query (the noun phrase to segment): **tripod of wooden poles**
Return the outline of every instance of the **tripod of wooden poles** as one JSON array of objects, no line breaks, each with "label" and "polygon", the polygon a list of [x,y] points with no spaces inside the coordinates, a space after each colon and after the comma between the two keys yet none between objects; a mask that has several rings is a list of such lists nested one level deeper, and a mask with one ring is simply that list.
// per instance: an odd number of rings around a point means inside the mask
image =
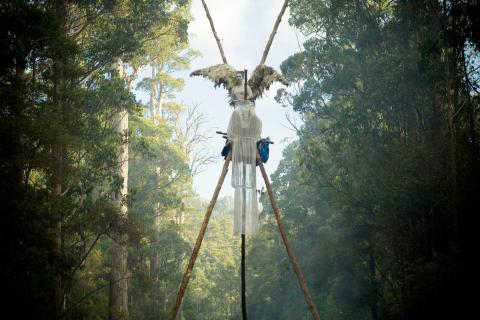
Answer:
[{"label": "tripod of wooden poles", "polygon": [[[203,221],[191,256],[186,270],[184,274],[179,288],[174,306],[172,310],[170,319],[175,320],[183,299],[187,286],[192,274],[194,265],[200,249],[210,218],[221,188],[224,182],[232,156],[230,151],[225,160],[221,174],[209,204]],[[280,233],[288,255],[293,266],[296,276],[304,295],[305,300],[314,319],[319,320],[319,314],[312,298],[297,260],[294,254],[281,218],[279,209],[276,202],[270,182],[259,156],[257,152],[257,158],[262,176],[264,180]],[[242,282],[241,286],[242,294],[242,319],[247,319],[245,293],[245,235],[242,233],[241,262],[241,276]]]},{"label": "tripod of wooden poles", "polygon": [[[194,265],[200,249],[208,224],[210,217],[218,197],[221,188],[225,179],[232,156],[230,151],[225,160],[222,171],[208,207],[186,270],[183,276],[171,315],[170,320],[176,320],[177,314],[182,302],[187,286],[192,274]],[[319,314],[307,286],[299,265],[288,240],[286,231],[280,216],[279,209],[276,202],[268,176],[257,152],[257,159],[267,190],[275,216],[280,233],[288,255],[293,266],[296,276],[301,288],[314,320],[320,320]],[[245,282],[245,234],[241,235],[241,275],[242,319],[247,320],[246,305]],[[261,59],[260,64],[264,64],[284,13],[288,5],[288,0],[285,0],[276,20]],[[227,65],[227,60],[220,40],[215,29],[213,21],[205,0],[201,0],[213,34],[220,52],[223,63]],[[246,79],[248,78],[246,69],[244,74],[245,84],[245,98],[246,100],[247,88]]]}]

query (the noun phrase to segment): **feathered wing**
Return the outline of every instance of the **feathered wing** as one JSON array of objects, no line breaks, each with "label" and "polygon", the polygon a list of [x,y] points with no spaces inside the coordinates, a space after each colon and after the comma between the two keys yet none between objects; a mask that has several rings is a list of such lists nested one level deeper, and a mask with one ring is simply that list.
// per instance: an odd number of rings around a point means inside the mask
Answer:
[{"label": "feathered wing", "polygon": [[279,82],[287,86],[288,86],[288,82],[281,74],[276,71],[271,67],[261,64],[256,67],[253,72],[249,80],[248,79],[248,84],[251,88],[253,93],[254,99],[255,100],[263,95],[264,91],[268,90],[273,82]]},{"label": "feathered wing", "polygon": [[214,82],[215,88],[221,86],[228,90],[229,94],[230,94],[232,88],[238,85],[239,81],[237,78],[237,71],[231,66],[227,64],[220,64],[193,71],[189,76],[202,76],[209,79]]}]

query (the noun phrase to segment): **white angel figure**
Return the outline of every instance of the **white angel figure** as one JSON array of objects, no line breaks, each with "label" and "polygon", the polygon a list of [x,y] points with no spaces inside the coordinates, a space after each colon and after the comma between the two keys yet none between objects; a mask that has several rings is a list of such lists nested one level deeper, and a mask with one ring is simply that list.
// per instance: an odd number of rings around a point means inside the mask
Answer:
[{"label": "white angel figure", "polygon": [[195,71],[190,75],[195,76],[201,75],[215,82],[215,87],[222,86],[228,90],[230,98],[230,103],[234,108],[228,125],[227,136],[232,148],[232,176],[231,183],[234,190],[234,234],[254,235],[258,233],[258,209],[256,183],[256,165],[257,143],[260,139],[262,123],[255,112],[255,101],[276,80],[288,86],[287,81],[277,72],[273,68],[263,65],[257,66],[249,80],[245,84],[244,72],[236,70],[227,64],[218,65]]}]

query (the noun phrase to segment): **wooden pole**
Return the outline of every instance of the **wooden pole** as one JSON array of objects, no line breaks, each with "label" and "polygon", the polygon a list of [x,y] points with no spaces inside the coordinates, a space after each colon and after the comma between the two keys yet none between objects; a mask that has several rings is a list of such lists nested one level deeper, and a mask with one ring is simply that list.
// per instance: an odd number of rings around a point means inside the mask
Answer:
[{"label": "wooden pole", "polygon": [[183,276],[182,280],[176,299],[176,301],[172,310],[170,319],[175,320],[179,309],[181,305],[190,277],[191,277],[193,268],[201,246],[208,224],[210,217],[218,197],[220,191],[224,181],[226,175],[228,171],[228,167],[232,156],[230,151],[225,160],[221,174],[211,200],[208,207],[198,236],[187,268]]},{"label": "wooden pole", "polygon": [[206,3],[205,0],[202,0],[202,3],[208,19],[211,27],[212,32],[216,41],[224,64],[227,64],[227,60],[225,56],[224,51],[219,38],[215,29],[212,18],[209,11]]},{"label": "wooden pole", "polygon": [[[245,244],[246,222],[246,208],[245,204],[246,200],[246,189],[242,187],[242,224],[241,247],[241,295],[242,317],[243,320],[247,320],[246,297],[245,267]],[[244,69],[244,99],[246,100],[248,95],[247,86],[247,69]],[[243,177],[243,182],[245,185],[246,177],[246,164],[243,160],[243,171],[242,169]]]},{"label": "wooden pole", "polygon": [[303,292],[306,301],[310,309],[311,314],[315,320],[320,320],[320,316],[312,298],[302,273],[300,267],[294,254],[291,246],[288,240],[286,231],[280,216],[280,212],[275,199],[270,182],[260,158],[257,152],[257,160],[259,163],[260,170],[264,180],[271,203],[275,216],[280,233],[288,255],[292,264],[299,283]]},{"label": "wooden pole", "polygon": [[285,0],[280,12],[278,16],[273,29],[263,53],[263,55],[260,64],[264,64],[268,55],[271,46],[273,42],[273,40],[276,34],[283,15],[288,5],[288,0]]},{"label": "wooden pole", "polygon": [[247,69],[244,69],[244,99],[247,100],[248,93],[247,78],[247,71],[248,73]]}]

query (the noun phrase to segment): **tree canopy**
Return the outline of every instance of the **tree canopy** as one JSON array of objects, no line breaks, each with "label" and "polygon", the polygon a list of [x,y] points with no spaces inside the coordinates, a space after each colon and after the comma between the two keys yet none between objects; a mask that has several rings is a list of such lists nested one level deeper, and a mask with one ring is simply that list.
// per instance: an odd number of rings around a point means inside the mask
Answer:
[{"label": "tree canopy", "polygon": [[[189,47],[190,0],[75,0],[37,1],[8,0],[0,3],[0,140],[1,253],[0,275],[4,288],[2,315],[9,319],[167,319],[208,202],[194,193],[192,182],[196,174],[216,158],[206,152],[205,116],[194,106],[183,105],[176,97],[188,80],[177,76],[201,53]],[[465,288],[473,280],[475,220],[480,177],[480,6],[478,1],[370,1],[290,0],[290,22],[305,38],[301,51],[287,58],[281,65],[282,76],[291,84],[276,95],[279,105],[292,106],[303,122],[296,130],[297,139],[285,147],[282,160],[270,178],[290,238],[322,319],[388,319],[461,318],[474,304]],[[232,200],[226,196],[217,202],[179,317],[183,319],[236,319],[240,317],[240,239],[233,236]],[[260,190],[262,207],[260,236],[247,242],[247,308],[251,319],[306,319],[310,316],[278,232],[266,191]],[[125,273],[116,273],[115,243],[121,243],[128,257]],[[117,290],[125,290],[128,313],[111,307]],[[146,92],[150,99],[141,103],[134,90]],[[128,115],[128,127],[119,130],[121,115]],[[123,280],[129,288],[114,285]],[[126,161],[129,174],[121,173]],[[128,159],[121,157],[128,149]]]}]

